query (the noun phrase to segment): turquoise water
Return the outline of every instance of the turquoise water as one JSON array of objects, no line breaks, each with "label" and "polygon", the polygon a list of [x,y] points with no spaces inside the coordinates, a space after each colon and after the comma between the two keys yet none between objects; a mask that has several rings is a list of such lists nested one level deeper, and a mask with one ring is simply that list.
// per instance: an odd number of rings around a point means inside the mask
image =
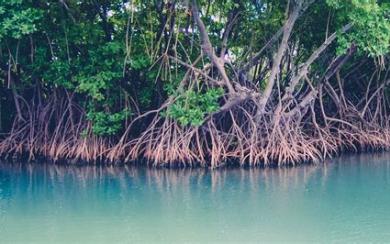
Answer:
[{"label": "turquoise water", "polygon": [[95,243],[174,242],[242,242],[261,241],[294,242],[390,242],[390,154],[371,155],[345,156],[324,164],[278,169],[221,169],[217,170],[197,169],[188,170],[142,169],[131,167],[93,167],[57,166],[45,164],[0,163],[0,243]]}]

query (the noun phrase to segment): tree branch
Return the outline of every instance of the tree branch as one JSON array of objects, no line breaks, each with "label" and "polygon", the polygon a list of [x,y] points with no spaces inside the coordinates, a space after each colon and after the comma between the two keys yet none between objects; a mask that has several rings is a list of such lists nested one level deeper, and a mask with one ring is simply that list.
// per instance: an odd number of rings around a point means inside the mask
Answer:
[{"label": "tree branch", "polygon": [[197,4],[196,0],[192,0],[192,14],[200,32],[201,44],[202,49],[210,59],[221,75],[225,85],[230,93],[233,94],[235,93],[235,90],[228,77],[224,67],[224,60],[216,56],[215,52],[212,45],[208,35],[207,30],[204,24],[199,15],[198,5]]}]

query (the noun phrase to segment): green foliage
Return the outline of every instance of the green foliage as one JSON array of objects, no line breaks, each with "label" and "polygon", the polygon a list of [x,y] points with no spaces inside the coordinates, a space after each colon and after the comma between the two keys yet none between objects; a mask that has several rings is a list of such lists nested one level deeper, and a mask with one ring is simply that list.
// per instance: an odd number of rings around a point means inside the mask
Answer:
[{"label": "green foliage", "polygon": [[149,57],[145,53],[141,53],[132,56],[128,61],[129,67],[132,76],[137,77],[137,82],[140,82],[139,101],[141,106],[147,107],[151,103],[154,91],[154,86],[157,75],[158,77],[158,72],[154,69],[149,69],[152,63]]},{"label": "green foliage", "polygon": [[16,39],[19,39],[26,35],[30,34],[37,31],[37,22],[42,16],[42,11],[28,7],[30,1],[16,0],[0,0],[0,40],[4,38],[9,37]]},{"label": "green foliage", "polygon": [[92,131],[94,135],[101,136],[112,136],[116,134],[121,130],[123,121],[131,115],[131,112],[127,109],[125,109],[121,111],[116,113],[108,113],[99,111],[99,112],[92,110],[87,113],[87,119],[91,121],[92,123]]},{"label": "green foliage", "polygon": [[89,57],[87,65],[81,69],[79,73],[75,78],[75,79],[79,85],[77,86],[78,91],[87,93],[91,98],[97,101],[102,101],[106,98],[105,96],[105,92],[113,87],[122,76],[122,73],[120,59],[123,55],[123,48],[121,44],[117,42],[110,42],[95,50],[89,50]]},{"label": "green foliage", "polygon": [[390,51],[390,6],[387,4],[380,4],[374,0],[327,0],[328,4],[334,8],[335,8],[338,14],[339,23],[350,23],[354,26],[351,31],[344,35],[340,35],[338,39],[339,46],[338,51],[339,54],[345,52],[346,49],[350,47],[352,43],[356,45],[361,52],[367,53],[371,56],[377,56],[384,55]]},{"label": "green foliage", "polygon": [[185,74],[183,73],[185,72],[182,72],[177,75],[178,76],[172,77],[174,78],[170,80],[165,83],[163,88],[167,93],[169,95],[174,95],[178,86],[180,82],[183,78]]},{"label": "green foliage", "polygon": [[151,63],[151,60],[144,54],[140,55],[135,55],[129,59],[130,68],[134,69],[139,71],[150,67]]},{"label": "green foliage", "polygon": [[224,93],[223,89],[217,88],[207,89],[205,92],[199,92],[192,90],[188,90],[184,93],[178,96],[175,101],[167,110],[163,115],[174,119],[178,121],[181,125],[185,126],[186,125],[199,126],[203,123],[205,118],[207,114],[212,113],[218,110],[219,106],[218,100]]},{"label": "green foliage", "polygon": [[[195,27],[187,6],[181,1],[175,1],[173,13],[169,8],[171,1],[109,0],[82,1],[76,0],[0,0],[0,79],[4,82],[10,65],[15,79],[14,84],[22,96],[33,98],[32,88],[42,87],[42,98],[48,98],[54,92],[67,90],[87,114],[96,135],[113,135],[121,130],[126,113],[123,107],[136,106],[141,113],[158,107],[170,96],[176,96],[175,102],[164,112],[165,116],[175,119],[184,125],[201,125],[207,115],[219,109],[219,99],[225,92],[221,89],[190,89],[178,92],[177,88],[189,68],[167,56],[174,57],[190,65],[201,53],[199,30]],[[328,0],[314,2],[298,20],[289,43],[292,50],[297,52],[293,57],[291,67],[297,67],[323,42],[326,32],[331,33],[352,22],[353,27],[349,32],[338,37],[338,53],[343,53],[353,42],[361,52],[373,56],[384,55],[389,52],[390,37],[389,4],[385,1],[363,0]],[[198,0],[199,8],[215,51],[218,55],[226,23],[232,13],[238,14],[227,42],[228,51],[231,64],[225,63],[229,78],[236,79],[235,69],[249,60],[281,27],[286,19],[287,3],[293,4],[297,1],[264,0],[260,1],[238,0]],[[273,45],[262,52],[260,67],[266,71],[277,47]],[[322,62],[311,65],[311,72],[324,73],[326,65]],[[261,90],[265,88],[269,75],[265,72],[258,82]],[[322,57],[331,60],[335,54],[335,44]],[[195,65],[201,71],[210,60],[205,57]],[[215,68],[205,72],[213,78],[219,79]],[[281,79],[289,76],[283,69]],[[9,99],[4,95],[1,99]]]},{"label": "green foliage", "polygon": [[92,123],[92,130],[95,135],[102,136],[112,136],[118,133],[122,128],[122,123],[126,118],[130,116],[130,111],[127,109],[114,113],[100,111],[96,108],[103,107],[108,111],[115,109],[114,106],[119,98],[121,91],[116,85],[120,82],[121,78],[123,78],[122,67],[120,62],[123,56],[123,45],[118,42],[109,42],[95,50],[89,50],[88,55],[87,64],[83,67],[79,65],[79,72],[74,78],[75,82],[78,84],[77,91],[84,93],[92,100],[87,108],[87,117]]},{"label": "green foliage", "polygon": [[74,89],[74,84],[72,83],[71,76],[71,68],[70,64],[66,61],[60,60],[56,60],[49,64],[49,66],[46,72],[44,72],[43,77],[44,80],[49,81],[58,86],[61,86],[68,89]]},{"label": "green foliage", "polygon": [[108,71],[102,71],[94,75],[89,76],[86,74],[79,75],[76,79],[77,79],[79,83],[78,90],[82,92],[85,92],[91,97],[95,100],[99,101],[103,101],[105,98],[104,94],[104,90],[112,86],[112,82],[113,80],[121,77],[121,74],[119,73]]}]

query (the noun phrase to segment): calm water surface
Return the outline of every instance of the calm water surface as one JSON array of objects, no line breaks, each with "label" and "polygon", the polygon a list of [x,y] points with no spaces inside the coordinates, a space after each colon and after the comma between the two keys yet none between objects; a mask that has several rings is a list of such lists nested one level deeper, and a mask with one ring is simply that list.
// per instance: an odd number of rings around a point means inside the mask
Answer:
[{"label": "calm water surface", "polygon": [[279,169],[222,169],[213,171],[205,169],[187,170],[141,169],[130,167],[79,167],[34,164],[0,163],[0,243],[28,242],[45,243],[78,243],[154,242],[158,241],[171,242],[227,242],[273,241],[282,242],[288,241],[303,242],[363,242],[390,242],[390,153],[370,155],[346,156],[330,161],[325,164]]}]

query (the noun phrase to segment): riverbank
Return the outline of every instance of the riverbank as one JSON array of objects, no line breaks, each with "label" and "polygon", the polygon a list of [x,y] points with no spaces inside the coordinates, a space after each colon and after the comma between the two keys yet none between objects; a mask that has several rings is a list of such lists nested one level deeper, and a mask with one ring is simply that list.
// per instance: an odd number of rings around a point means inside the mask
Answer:
[{"label": "riverbank", "polygon": [[[201,127],[187,131],[183,130],[174,137],[164,138],[152,133],[127,141],[121,140],[117,142],[96,137],[88,138],[76,138],[70,134],[60,136],[61,141],[55,139],[44,141],[44,134],[31,134],[22,140],[16,136],[10,136],[0,141],[0,155],[4,158],[13,158],[25,161],[46,161],[58,164],[132,164],[162,167],[208,167],[239,166],[243,167],[250,166],[270,167],[279,166],[292,166],[304,163],[320,162],[328,158],[348,152],[385,151],[390,148],[390,130],[386,128],[373,129],[364,131],[360,128],[351,124],[349,128],[333,130],[338,133],[332,133],[330,129],[321,128],[321,133],[309,132],[302,130],[288,133],[289,138],[279,138],[273,137],[274,141],[264,144],[256,144],[249,140],[234,143],[234,137],[237,141],[237,134],[224,134],[225,139],[205,141],[205,138],[210,138]],[[219,133],[222,137],[222,131],[211,132],[207,129],[207,133]],[[151,138],[151,134],[157,137]],[[187,139],[187,143],[182,142]]]}]

